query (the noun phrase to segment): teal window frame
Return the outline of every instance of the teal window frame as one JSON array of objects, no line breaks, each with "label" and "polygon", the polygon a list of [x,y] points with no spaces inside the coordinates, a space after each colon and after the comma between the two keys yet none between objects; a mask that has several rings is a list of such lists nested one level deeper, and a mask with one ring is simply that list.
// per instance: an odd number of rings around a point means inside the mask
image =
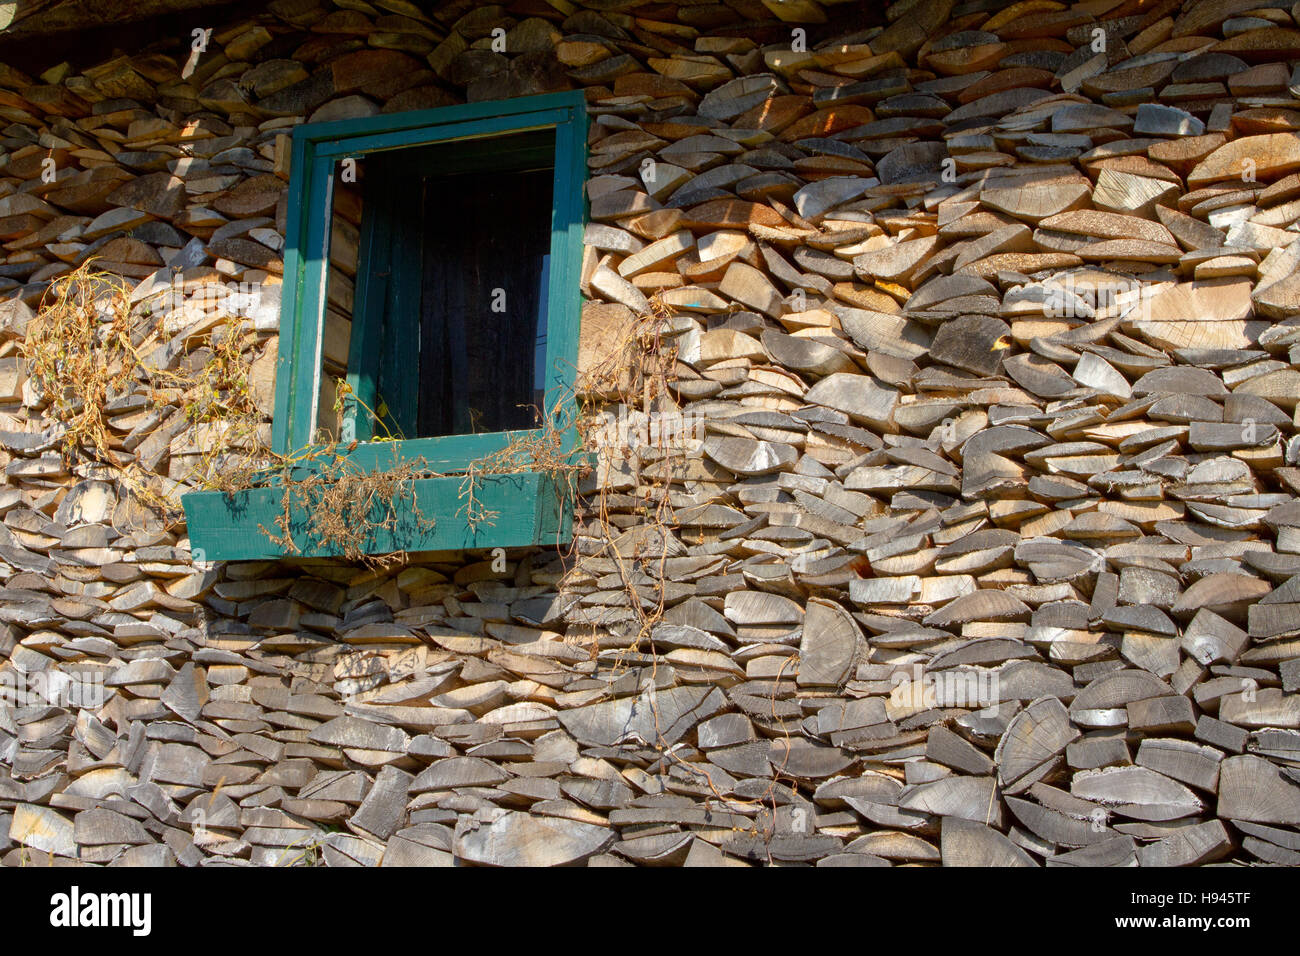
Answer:
[{"label": "teal window frame", "polygon": [[[582,302],[580,291],[585,213],[587,114],[582,90],[361,118],[300,125],[293,130],[272,443],[274,453],[300,461],[295,474],[311,471],[313,457],[332,453],[315,435],[320,389],[335,167],[338,162],[389,151],[445,143],[464,143],[468,162],[495,138],[536,130],[555,129],[553,194],[549,267],[545,295],[547,330],[543,414],[552,415],[565,447],[576,452],[580,445],[573,402]],[[572,501],[549,475],[527,472],[480,477],[474,493],[480,505],[498,516],[490,523],[467,523],[460,502],[460,477],[415,479],[413,494],[423,514],[434,519],[433,529],[379,532],[368,550],[374,553],[563,543],[571,537]],[[281,508],[284,490],[269,486],[238,493],[193,492],[183,497],[193,549],[209,561],[256,559],[281,556],[258,526],[272,528]],[[451,475],[467,470],[473,462],[541,431],[524,430],[375,441],[367,430],[367,416],[355,415],[356,440],[332,449],[362,471],[383,471],[413,463],[433,472]],[[359,270],[354,300],[362,311],[358,323],[355,309],[347,382],[372,409],[373,383],[356,361],[379,337],[376,325],[384,293]],[[405,307],[397,320],[407,327],[418,322],[418,303]],[[333,553],[308,541],[302,556],[323,556]],[[375,239],[363,232],[360,252],[364,265],[366,243]],[[295,520],[305,530],[307,515]],[[390,354],[380,362],[401,361]]]},{"label": "teal window frame", "polygon": [[[586,136],[585,95],[578,91],[367,118],[305,125],[294,129],[281,317],[280,346],[271,448],[278,454],[291,455],[313,447],[319,391],[334,166],[337,161],[383,151],[461,140],[472,149],[486,138],[550,127],[556,128],[550,274],[547,291],[546,411],[550,410],[559,395],[572,394],[579,332]],[[369,443],[359,420],[358,448],[349,455],[355,463],[375,471],[422,458],[435,470],[453,470],[505,447],[525,432],[499,432]],[[361,274],[353,299],[363,307],[362,322],[353,328],[353,343],[370,335],[374,324],[362,324],[375,307],[368,299],[375,291]],[[356,373],[354,348],[350,350],[349,385]]]}]

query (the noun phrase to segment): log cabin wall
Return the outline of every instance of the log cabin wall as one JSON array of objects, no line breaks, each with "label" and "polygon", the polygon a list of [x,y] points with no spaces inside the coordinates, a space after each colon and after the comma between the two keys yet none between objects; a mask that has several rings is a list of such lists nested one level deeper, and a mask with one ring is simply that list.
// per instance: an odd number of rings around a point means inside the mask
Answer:
[{"label": "log cabin wall", "polygon": [[[1179,865],[1300,862],[1300,514],[1295,412],[1300,394],[1300,98],[1297,12],[1257,0],[835,3],[810,0],[474,4],[276,0],[219,23],[187,8],[169,36],[105,55],[81,21],[49,39],[58,63],[24,33],[0,66],[0,674],[10,691],[98,674],[105,697],[87,706],[10,696],[0,706],[0,863],[447,865],[453,863]],[[671,396],[700,422],[674,475],[666,535],[647,517],[654,449],[608,455],[583,492],[605,485],[609,519],[580,513],[574,548],[511,551],[504,572],[486,553],[418,555],[391,569],[306,559],[194,567],[184,526],[162,522],[103,465],[61,454],[59,428],[24,356],[25,331],[49,284],[87,260],[144,289],[171,282],[205,304],[180,327],[161,313],[137,346],[164,364],[202,363],[230,328],[248,329],[252,394],[269,429],[279,321],[229,297],[244,282],[278,301],[293,125],[583,88],[591,117],[583,356],[610,349],[653,301],[674,359]],[[111,447],[174,496],[220,432],[190,423],[180,403],[148,409],[136,389],[110,409]],[[666,611],[650,633],[639,632],[618,568],[632,563]],[[332,372],[347,355],[347,288],[331,289],[325,353]],[[356,209],[335,208],[340,259],[357,230]]]}]

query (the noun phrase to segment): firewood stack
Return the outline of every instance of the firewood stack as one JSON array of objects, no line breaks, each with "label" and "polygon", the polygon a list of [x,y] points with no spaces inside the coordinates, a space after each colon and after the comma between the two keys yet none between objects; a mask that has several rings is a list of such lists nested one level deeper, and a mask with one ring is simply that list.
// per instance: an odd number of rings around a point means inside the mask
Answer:
[{"label": "firewood stack", "polygon": [[[1228,0],[839,3],[802,0],[484,4],[276,0],[248,20],[215,24],[201,53],[186,35],[98,62],[46,64],[37,75],[0,65],[0,465],[0,689],[102,679],[98,707],[14,698],[0,704],[0,863],[445,865],[450,864],[1182,865],[1300,863],[1300,73],[1300,8]],[[249,328],[253,389],[270,423],[278,321],[231,303],[239,282],[276,296],[283,265],[289,132],[296,123],[358,117],[582,87],[591,113],[583,361],[616,347],[638,316],[659,308],[679,411],[704,425],[673,456],[649,445],[611,446],[583,492],[608,504],[608,523],[581,515],[573,553],[513,552],[503,572],[485,555],[419,555],[390,571],[302,559],[194,568],[183,527],[168,527],[124,491],[110,467],[59,455],[60,428],[22,358],[25,330],[50,283],[87,260],[132,282],[138,301],[169,285],[202,304],[151,314],[138,350],[165,365],[201,362],[214,336]],[[113,448],[176,493],[220,432],[149,405],[143,384],[113,400]],[[643,633],[621,567],[637,577],[641,611],[664,601],[664,616]],[[674,480],[666,530],[645,508],[665,473]],[[333,368],[348,355],[345,321],[325,347]],[[651,422],[637,407],[622,409],[633,435]]]}]

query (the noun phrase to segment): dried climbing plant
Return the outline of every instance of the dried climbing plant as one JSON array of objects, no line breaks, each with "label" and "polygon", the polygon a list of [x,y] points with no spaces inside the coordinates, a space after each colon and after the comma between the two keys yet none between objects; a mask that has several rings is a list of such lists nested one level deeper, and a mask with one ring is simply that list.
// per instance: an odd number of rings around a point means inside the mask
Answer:
[{"label": "dried climbing plant", "polygon": [[115,464],[125,459],[114,452],[105,409],[111,400],[127,395],[136,383],[138,360],[133,339],[135,321],[129,307],[129,293],[120,277],[91,272],[88,264],[51,285],[46,302],[29,323],[19,350],[26,361],[30,377],[48,403],[48,414],[62,424],[61,451],[70,458],[85,450],[100,462]]},{"label": "dried climbing plant", "polygon": [[[158,479],[115,445],[105,407],[132,392],[144,396],[144,407],[160,414],[182,413],[189,428],[208,430],[194,466],[179,483],[229,493],[270,485],[283,491],[275,527],[259,529],[286,554],[302,553],[294,532],[294,515],[307,515],[303,533],[320,547],[379,570],[404,562],[404,553],[372,554],[367,550],[376,533],[429,530],[434,524],[418,507],[416,480],[459,477],[460,519],[472,528],[493,524],[498,515],[484,506],[478,492],[494,476],[527,472],[547,475],[556,491],[577,503],[575,521],[599,547],[590,557],[606,557],[615,566],[635,633],[629,648],[644,648],[650,654],[650,682],[658,681],[658,659],[652,634],[666,611],[668,543],[679,529],[671,502],[672,485],[683,475],[686,451],[667,429],[651,429],[651,443],[630,452],[643,501],[631,551],[625,554],[608,481],[597,480],[592,495],[579,495],[580,484],[593,468],[613,468],[622,449],[607,442],[598,431],[602,408],[620,405],[647,414],[681,414],[673,389],[678,349],[664,339],[673,313],[655,296],[649,310],[635,317],[622,341],[605,359],[579,374],[573,392],[558,396],[545,414],[536,409],[539,428],[519,433],[509,444],[452,474],[435,471],[421,458],[376,471],[363,468],[335,441],[289,456],[274,454],[266,443],[266,422],[253,401],[250,367],[256,332],[236,318],[206,337],[204,360],[179,370],[150,363],[147,353],[166,343],[162,315],[132,304],[130,290],[121,278],[92,271],[90,262],[52,285],[50,296],[30,325],[22,349],[34,381],[48,401],[49,414],[62,424],[62,453],[114,466],[141,499],[174,519],[180,517],[175,502],[151,489]],[[667,760],[698,776],[718,801],[736,803],[664,740],[654,705],[657,746]],[[567,570],[559,589],[583,569],[575,554],[580,534],[561,556]],[[336,413],[351,395],[339,388]],[[769,788],[773,809],[779,772]],[[397,440],[402,436],[386,434],[378,440]]]},{"label": "dried climbing plant", "polygon": [[[189,483],[209,488],[234,488],[246,485],[270,457],[263,438],[265,427],[252,395],[249,360],[244,356],[257,336],[247,323],[234,316],[189,351],[181,341],[178,356],[193,360],[172,368],[167,356],[175,346],[166,332],[167,314],[152,311],[153,297],[133,304],[131,288],[120,276],[94,270],[93,258],[51,284],[19,347],[48,415],[60,424],[59,447],[66,461],[88,460],[114,468],[131,494],[172,524],[182,515],[172,491]],[[157,416],[161,422],[177,414],[204,440],[189,472],[170,484],[145,468],[112,436],[110,406],[134,396],[140,402],[128,408]]]},{"label": "dried climbing plant", "polygon": [[[652,634],[666,613],[668,541],[681,530],[672,505],[672,487],[685,471],[687,451],[669,429],[650,429],[651,442],[640,450],[640,461],[649,460],[651,468],[638,468],[636,475],[643,501],[630,556],[620,550],[619,526],[614,522],[609,482],[599,481],[589,506],[594,523],[587,536],[601,543],[591,557],[605,557],[614,563],[627,606],[634,614],[635,637],[628,649],[642,648],[649,654],[649,682],[657,687],[659,656]],[[621,346],[579,378],[579,394],[599,395],[612,404],[621,404],[648,414],[678,415],[681,411],[675,393],[677,346],[665,340],[673,312],[655,295],[647,312],[637,316]],[[789,755],[789,729],[783,728],[788,750],[763,793],[753,799],[742,799],[722,793],[708,771],[683,758],[678,746],[670,745],[665,738],[656,697],[649,695],[656,740],[649,742],[663,754],[664,773],[673,764],[701,782],[716,802],[733,807],[763,807],[775,815],[778,803],[777,794]],[[597,466],[611,466],[613,454],[619,450],[598,442],[593,432],[598,419],[598,402],[584,404],[577,426],[584,436],[584,445],[606,458]],[[582,574],[582,561],[571,562],[566,558],[569,570],[559,589],[563,591],[571,575]],[[777,720],[775,683],[770,700],[772,718]],[[577,519],[580,525],[588,512],[578,511]],[[599,650],[594,640],[591,649],[593,659]],[[781,668],[796,663],[794,655]]]},{"label": "dried climbing plant", "polygon": [[[154,351],[174,348],[163,328],[169,313],[153,311],[151,298],[133,304],[129,285],[119,277],[94,270],[92,261],[54,282],[21,347],[32,378],[48,402],[48,414],[62,424],[61,449],[70,460],[81,456],[114,468],[141,499],[175,522],[181,515],[175,499],[159,491],[160,481],[114,441],[107,409],[113,402],[136,393],[144,409],[162,416],[179,413],[200,438],[194,464],[175,484],[231,493],[269,485],[282,489],[280,514],[273,528],[261,528],[271,542],[289,554],[303,551],[293,529],[293,515],[307,514],[305,534],[317,544],[350,560],[389,566],[402,555],[368,555],[366,545],[376,531],[396,532],[404,524],[425,531],[433,525],[416,503],[414,482],[421,479],[459,477],[459,517],[471,527],[490,526],[498,516],[482,504],[481,485],[495,476],[528,472],[546,474],[559,493],[577,501],[578,483],[589,473],[591,453],[615,454],[618,450],[600,446],[594,434],[600,401],[577,400],[576,395],[602,395],[610,402],[648,411],[678,411],[671,387],[677,351],[662,338],[670,311],[656,298],[606,359],[583,373],[573,392],[556,397],[534,430],[521,432],[509,444],[453,473],[436,472],[421,458],[378,471],[361,468],[337,442],[287,456],[273,453],[266,442],[266,423],[253,399],[250,367],[256,331],[235,316],[210,334],[179,345],[184,358],[202,351],[204,361],[175,363],[152,360]],[[607,489],[602,483],[578,520],[593,519],[637,616],[637,643],[645,642],[663,613],[664,544],[676,528],[668,498],[681,453],[663,434],[646,456],[655,458],[656,476],[643,475],[646,541],[658,537],[657,557],[647,557],[640,547],[630,557],[619,552]]]}]

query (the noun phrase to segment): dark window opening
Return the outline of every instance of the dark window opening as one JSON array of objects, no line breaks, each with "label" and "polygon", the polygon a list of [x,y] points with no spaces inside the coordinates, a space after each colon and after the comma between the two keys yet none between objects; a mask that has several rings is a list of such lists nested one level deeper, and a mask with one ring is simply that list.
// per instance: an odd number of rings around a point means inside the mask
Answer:
[{"label": "dark window opening", "polygon": [[419,359],[418,433],[421,437],[534,428],[540,407],[546,344],[545,285],[550,242],[551,170],[514,173],[466,173],[426,178],[423,183],[424,223]]},{"label": "dark window opening", "polygon": [[555,132],[549,129],[480,140],[457,141],[376,154],[365,159],[365,215],[374,219],[362,233],[370,240],[360,251],[371,289],[357,307],[370,344],[362,358],[368,363],[377,358],[375,411],[380,411],[387,429],[409,439],[536,428],[544,414],[547,307],[552,222]]}]

